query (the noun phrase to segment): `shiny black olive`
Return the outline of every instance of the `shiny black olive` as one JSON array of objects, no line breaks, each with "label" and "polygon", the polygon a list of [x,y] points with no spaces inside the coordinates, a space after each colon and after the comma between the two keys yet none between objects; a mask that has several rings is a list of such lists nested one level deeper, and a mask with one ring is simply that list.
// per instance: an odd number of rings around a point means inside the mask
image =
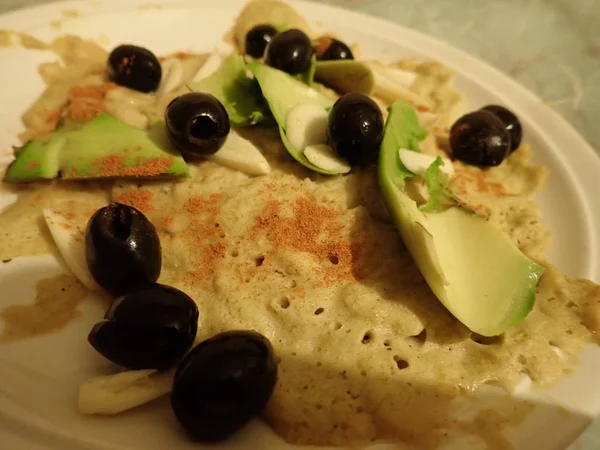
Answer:
[{"label": "shiny black olive", "polygon": [[140,286],[155,282],[160,275],[162,258],[160,241],[155,228],[149,220],[136,208],[118,203],[113,203],[96,211],[89,220],[85,232],[85,248],[87,265],[92,275],[98,284],[115,297],[119,296]]},{"label": "shiny black olive", "polygon": [[245,43],[245,49],[246,53],[255,58],[261,58],[263,55],[268,44],[277,33],[277,29],[270,25],[257,25],[246,34]]},{"label": "shiny black olive", "polygon": [[522,138],[522,126],[517,116],[513,112],[502,106],[498,105],[488,105],[481,109],[490,112],[499,118],[504,124],[510,135],[511,141],[511,152],[517,149],[520,145]]},{"label": "shiny black olive", "polygon": [[201,343],[185,356],[176,370],[171,398],[171,406],[179,422],[192,438],[205,442],[212,442],[224,440],[242,428],[265,407],[274,389],[277,378],[277,365],[272,347],[269,341],[259,333],[248,331],[228,331],[215,336]]},{"label": "shiny black olive", "polygon": [[328,136],[333,149],[342,157],[348,160],[351,164],[366,165],[377,160],[379,148],[383,138],[384,124],[382,113],[376,103],[365,94],[357,93],[348,93],[338,99],[329,113],[328,122]]},{"label": "shiny black olive", "polygon": [[165,285],[153,284],[130,292],[116,299],[105,316],[105,321],[96,324],[88,336],[88,341],[104,357],[117,364],[132,370],[149,369],[162,370],[173,366],[192,346],[197,332],[198,316],[198,308],[191,298],[181,291]]},{"label": "shiny black olive", "polygon": [[312,44],[308,36],[303,32],[297,29],[290,29],[274,36],[268,45],[265,52],[265,64],[293,75],[304,72],[310,67],[310,63],[313,52]]},{"label": "shiny black olive", "polygon": [[498,166],[508,154],[511,148],[510,135],[502,121],[493,114],[487,111],[480,110],[465,115],[458,119],[453,125],[450,131],[450,147],[454,157],[468,164],[483,166]]},{"label": "shiny black olive", "polygon": [[318,39],[318,44],[315,49],[317,60],[350,60],[354,59],[353,55],[349,47],[343,42],[339,40],[325,36]]},{"label": "shiny black olive", "polygon": [[224,144],[230,130],[230,122],[228,114],[221,102],[210,94],[192,92],[180,96],[174,99],[168,106],[165,113],[165,120],[171,142],[182,154],[187,159],[198,159],[216,153]]},{"label": "shiny black olive", "polygon": [[161,65],[157,57],[150,51],[142,47],[131,45],[120,45],[111,52],[108,59],[107,69],[109,78],[117,84],[145,93],[156,91],[160,83],[162,75],[162,70]]}]

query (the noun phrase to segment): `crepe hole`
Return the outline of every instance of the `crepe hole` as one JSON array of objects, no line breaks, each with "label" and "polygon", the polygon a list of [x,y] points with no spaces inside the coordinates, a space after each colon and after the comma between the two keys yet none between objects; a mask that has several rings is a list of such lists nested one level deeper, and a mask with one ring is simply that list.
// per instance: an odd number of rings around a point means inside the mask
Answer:
[{"label": "crepe hole", "polygon": [[316,404],[315,407],[317,410],[321,410],[323,407],[324,406],[320,404]]},{"label": "crepe hole", "polygon": [[333,330],[340,330],[342,327],[343,326],[342,323],[338,322],[334,322],[332,326]]},{"label": "crepe hole", "polygon": [[393,357],[399,370],[401,370],[405,369],[409,367],[409,362],[403,359],[398,355],[394,355],[394,357]]},{"label": "crepe hole", "polygon": [[223,232],[219,234],[219,237],[222,239],[226,237],[226,234]]},{"label": "crepe hole", "polygon": [[365,377],[367,376],[367,372],[364,370],[363,370],[360,372],[361,376]]},{"label": "crepe hole", "polygon": [[255,258],[255,263],[256,267],[258,267],[262,266],[265,260],[265,256],[259,256],[261,257]]},{"label": "crepe hole", "polygon": [[288,298],[287,297],[283,297],[279,302],[279,306],[283,309],[285,309],[289,308],[290,304],[290,302]]},{"label": "crepe hole", "polygon": [[478,344],[483,345],[501,345],[504,341],[504,335],[493,336],[489,337],[480,335],[476,333],[471,333],[470,337],[472,341]]},{"label": "crepe hole", "polygon": [[386,347],[391,347],[391,341],[389,339],[385,339],[387,340],[384,340],[383,345]]},{"label": "crepe hole", "polygon": [[316,363],[316,367],[320,367],[322,366],[322,362],[321,361],[317,361]]},{"label": "crepe hole", "polygon": [[315,316],[322,314],[324,312],[324,308],[320,307],[318,308],[314,311],[314,315],[317,315]]},{"label": "crepe hole", "polygon": [[573,334],[573,331],[571,329],[567,329],[569,330],[566,330],[566,334],[571,335]]},{"label": "crepe hole", "polygon": [[336,254],[330,253],[329,252],[328,258],[331,263],[331,264],[336,265],[339,263],[339,258]]},{"label": "crepe hole", "polygon": [[527,358],[523,355],[519,355],[517,359],[519,363],[519,364],[524,365],[528,364],[527,363]]},{"label": "crepe hole", "polygon": [[2,260],[2,263],[8,263],[12,261],[12,258],[8,259],[6,259]]},{"label": "crepe hole", "polygon": [[292,280],[290,286],[291,284],[291,288],[295,288],[297,286],[297,282],[294,280]]},{"label": "crepe hole", "polygon": [[364,335],[361,341],[364,344],[366,344],[370,342],[373,338],[373,332],[371,331],[367,331]]},{"label": "crepe hole", "polygon": [[568,302],[566,306],[569,308],[576,308],[577,306],[574,302],[570,301],[571,302]]},{"label": "crepe hole", "polygon": [[358,414],[360,414],[365,411],[364,410],[363,408],[359,406],[359,407],[356,408],[356,413]]},{"label": "crepe hole", "polygon": [[231,256],[234,257],[238,257],[239,255],[239,251],[236,249],[235,249],[231,251]]},{"label": "crepe hole", "polygon": [[427,336],[427,332],[425,328],[418,334],[411,337],[416,341],[421,344],[423,344],[426,342]]}]

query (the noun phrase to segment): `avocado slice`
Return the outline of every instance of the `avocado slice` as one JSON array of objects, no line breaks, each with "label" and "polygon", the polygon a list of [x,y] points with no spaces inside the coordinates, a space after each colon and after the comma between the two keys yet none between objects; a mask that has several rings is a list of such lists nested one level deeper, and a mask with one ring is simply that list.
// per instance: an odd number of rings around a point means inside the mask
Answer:
[{"label": "avocado slice", "polygon": [[61,132],[55,132],[45,138],[33,139],[29,141],[20,149],[16,153],[15,159],[7,169],[4,179],[5,182],[22,182],[56,178],[60,169],[60,160],[59,155],[66,142],[66,134]]},{"label": "avocado slice", "polygon": [[483,218],[457,206],[451,206],[438,213],[424,213],[404,191],[404,179],[412,175],[403,165],[398,156],[398,149],[403,148],[418,151],[419,141],[425,138],[414,109],[406,103],[399,101],[392,105],[386,124],[378,166],[378,180],[387,208],[401,236],[423,276],[436,296],[455,317],[471,330],[484,336],[495,336],[522,322],[534,305],[537,283],[544,271],[543,267],[527,257],[498,229]]},{"label": "avocado slice", "polygon": [[375,86],[375,77],[371,68],[366,64],[362,62],[354,60],[335,60],[333,61],[317,61],[315,68],[315,79],[332,88],[340,93],[357,92],[367,94],[371,94]]},{"label": "avocado slice", "polygon": [[297,78],[309,86],[312,86],[315,76],[317,64],[316,54],[313,54],[310,61],[310,64],[307,70],[302,73],[297,75]]},{"label": "avocado slice", "polygon": [[252,79],[248,77],[246,64],[243,57],[237,54],[231,54],[226,58],[218,69],[211,75],[195,83],[188,85],[191,90],[210,94],[217,98],[224,106],[229,116],[231,123],[238,126],[251,125],[264,121],[266,117],[260,91]]},{"label": "avocado slice", "polygon": [[327,175],[337,175],[337,173],[322,169],[309,162],[303,153],[292,146],[287,138],[285,129],[286,117],[289,111],[298,104],[314,104],[327,109],[332,107],[333,101],[329,98],[284,72],[266,65],[256,62],[251,62],[249,67],[260,85],[263,94],[279,127],[281,139],[288,153],[297,161],[304,166],[316,172]]},{"label": "avocado slice", "polygon": [[60,171],[63,179],[126,177],[185,176],[190,173],[184,159],[170,148],[166,128],[161,120],[156,120],[152,122],[148,131],[141,130],[130,126],[105,113],[98,116],[79,129],[68,133],[66,143],[60,152]]}]

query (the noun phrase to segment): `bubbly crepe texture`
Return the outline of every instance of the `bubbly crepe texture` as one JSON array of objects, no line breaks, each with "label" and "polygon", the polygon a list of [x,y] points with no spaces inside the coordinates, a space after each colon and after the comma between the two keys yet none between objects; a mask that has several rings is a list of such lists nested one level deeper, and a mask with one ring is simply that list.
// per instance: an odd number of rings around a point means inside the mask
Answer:
[{"label": "bubbly crepe texture", "polygon": [[[474,336],[441,305],[425,283],[384,210],[374,170],[356,170],[346,176],[322,177],[295,163],[282,146],[276,128],[263,126],[238,130],[262,150],[274,170],[267,176],[253,177],[206,161],[192,167],[192,178],[178,181],[111,181],[80,183],[54,182],[7,188],[20,194],[18,201],[0,214],[0,260],[55,251],[42,219],[42,208],[53,207],[82,230],[93,211],[112,200],[138,207],[157,226],[163,250],[163,270],[159,281],[184,290],[198,303],[200,339],[228,329],[253,329],[271,339],[279,361],[279,382],[263,416],[273,429],[291,443],[304,444],[361,445],[376,441],[403,441],[421,448],[437,448],[452,429],[479,436],[492,448],[510,448],[501,434],[502,426],[523,419],[522,409],[512,408],[502,419],[488,411],[469,423],[454,421],[449,410],[452,399],[489,381],[510,389],[524,372],[538,385],[547,384],[566,372],[568,361],[555,354],[552,345],[571,357],[593,339],[597,324],[589,319],[599,307],[600,288],[590,281],[567,278],[543,260],[542,252],[548,235],[540,222],[538,206],[528,198],[543,185],[547,170],[528,162],[532,152],[524,145],[499,167],[484,171],[457,163],[454,189],[467,204],[487,215],[528,255],[548,267],[539,285],[536,305],[523,324],[494,339]],[[50,87],[26,115],[29,136],[48,130],[42,118],[55,111],[43,105],[51,104],[63,111],[69,105],[63,94],[96,76],[96,84],[106,82],[98,70],[107,54],[97,51],[94,58],[75,70],[45,77]],[[451,86],[452,74],[438,63],[403,61],[398,64],[420,74],[412,89],[442,118],[449,116],[462,97]],[[422,146],[426,153],[443,154],[448,128],[438,123]],[[67,37],[65,58],[91,44]],[[152,107],[159,111],[167,102],[158,100]]]}]

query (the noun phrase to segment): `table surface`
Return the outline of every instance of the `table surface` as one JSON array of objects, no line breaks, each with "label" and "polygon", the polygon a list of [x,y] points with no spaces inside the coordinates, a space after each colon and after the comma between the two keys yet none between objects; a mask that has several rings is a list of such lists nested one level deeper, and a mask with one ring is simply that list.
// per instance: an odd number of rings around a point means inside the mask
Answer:
[{"label": "table surface", "polygon": [[[401,25],[416,29],[460,48],[490,63],[510,76],[535,93],[570,122],[600,155],[600,0],[401,0],[324,0],[323,2],[380,17]],[[596,450],[600,448],[600,418],[587,431],[573,446],[571,450]],[[54,0],[0,0],[0,14],[19,8],[50,2]]]}]

